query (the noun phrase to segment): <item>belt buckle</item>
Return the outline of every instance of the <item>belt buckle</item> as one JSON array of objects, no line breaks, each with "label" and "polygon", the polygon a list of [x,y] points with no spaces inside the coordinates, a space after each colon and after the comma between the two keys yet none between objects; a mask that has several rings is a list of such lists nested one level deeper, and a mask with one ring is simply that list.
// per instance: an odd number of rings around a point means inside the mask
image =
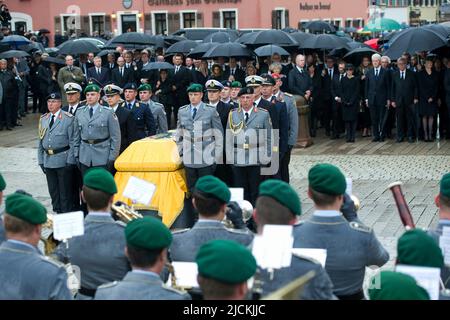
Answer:
[{"label": "belt buckle", "polygon": [[249,144],[245,143],[244,145],[243,143],[243,149],[249,149]]},{"label": "belt buckle", "polygon": [[54,154],[54,150],[53,149],[49,149],[48,151],[47,149],[47,152],[49,155],[53,155]]},{"label": "belt buckle", "polygon": [[88,143],[92,145],[93,143],[94,145],[95,140],[91,139],[87,141],[89,142]]},{"label": "belt buckle", "polygon": [[273,148],[273,152],[278,152],[279,151],[277,146],[274,146]]}]

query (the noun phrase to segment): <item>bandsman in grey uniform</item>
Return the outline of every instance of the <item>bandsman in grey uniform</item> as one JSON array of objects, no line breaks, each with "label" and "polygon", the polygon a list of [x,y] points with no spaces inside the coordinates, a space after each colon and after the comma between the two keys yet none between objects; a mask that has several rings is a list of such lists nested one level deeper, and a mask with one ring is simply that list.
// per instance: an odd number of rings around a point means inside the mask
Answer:
[{"label": "bandsman in grey uniform", "polygon": [[372,229],[355,221],[349,222],[340,211],[343,204],[346,187],[346,181],[344,176],[338,168],[329,164],[319,164],[310,169],[308,176],[309,186],[308,195],[314,202],[315,210],[311,218],[297,225],[294,229],[294,247],[301,248],[318,248],[327,250],[327,256],[325,268],[333,283],[335,296],[343,300],[360,300],[365,298],[362,287],[366,268],[371,266],[382,267],[389,259],[389,254],[376,237]]},{"label": "bandsman in grey uniform", "polygon": [[68,251],[64,243],[60,244],[54,252],[59,261],[69,261],[81,269],[81,287],[76,297],[82,300],[94,298],[97,286],[114,281],[121,280],[130,269],[128,261],[125,255],[125,245],[124,224],[119,221],[115,222],[111,215],[111,207],[117,188],[113,176],[103,168],[90,168],[84,176],[82,195],[86,202],[89,212],[85,219],[83,236],[75,237],[68,241]]},{"label": "bandsman in grey uniform", "polygon": [[61,98],[59,93],[52,93],[47,98],[47,107],[50,112],[42,115],[39,121],[38,163],[47,178],[48,189],[51,196],[53,211],[57,213],[62,213],[74,211],[74,202],[73,197],[76,190],[73,190],[74,168],[76,164],[74,153],[74,147],[75,143],[74,136],[74,116],[70,113],[61,110]]},{"label": "bandsman in grey uniform", "polygon": [[216,109],[202,102],[203,94],[203,85],[193,83],[189,86],[187,90],[189,96],[190,104],[182,107],[178,110],[176,140],[179,152],[185,167],[187,186],[190,193],[199,178],[206,175],[213,175],[216,168],[216,163],[222,162],[223,138],[223,130],[219,115]]},{"label": "bandsman in grey uniform", "polygon": [[[254,277],[256,286],[253,290],[265,296],[277,290],[311,271],[316,275],[308,282],[298,298],[304,300],[325,300],[336,299],[333,293],[333,286],[331,280],[322,266],[316,261],[307,257],[293,254],[290,266],[270,271],[259,267]],[[270,179],[260,184],[259,191],[259,196],[256,204],[255,213],[255,218],[258,234],[262,234],[263,229],[265,225],[293,225],[301,213],[301,204],[297,193],[290,185],[280,180]]]},{"label": "bandsman in grey uniform", "polygon": [[72,295],[68,288],[67,273],[63,265],[42,255],[37,246],[40,239],[42,226],[47,220],[46,210],[44,206],[31,197],[23,194],[13,193],[6,198],[4,221],[7,240],[0,245],[0,300],[72,300]]},{"label": "bandsman in grey uniform", "polygon": [[150,84],[141,84],[138,89],[139,97],[141,103],[148,105],[153,115],[155,121],[156,129],[156,134],[167,133],[168,130],[166,113],[165,112],[164,105],[160,103],[156,102],[151,99],[152,95],[152,88]]},{"label": "bandsman in grey uniform", "polygon": [[266,110],[254,106],[254,89],[250,87],[244,87],[239,93],[240,107],[232,110],[229,114],[226,133],[226,154],[227,164],[232,164],[233,180],[235,187],[242,187],[244,190],[244,199],[251,202],[254,207],[258,193],[258,189],[261,179],[261,166],[270,163],[271,159],[272,144],[271,143],[272,125],[269,114]]},{"label": "bandsman in grey uniform", "polygon": [[144,217],[132,221],[128,223],[125,229],[126,245],[126,254],[132,267],[132,271],[128,272],[125,276],[122,281],[117,281],[100,286],[97,290],[95,300],[190,300],[189,295],[165,285],[161,280],[160,275],[167,262],[167,250],[172,240],[172,235],[170,231],[159,219],[152,217]]},{"label": "bandsman in grey uniform", "polygon": [[207,175],[200,178],[196,183],[192,201],[195,208],[199,213],[199,219],[192,228],[173,232],[173,241],[170,250],[171,260],[178,261],[194,262],[197,253],[201,245],[211,240],[220,239],[224,239],[233,240],[247,247],[253,241],[253,234],[247,229],[245,224],[242,220],[242,211],[236,210],[232,216],[227,217],[233,221],[234,229],[228,228],[223,224],[226,215],[227,205],[230,200],[231,195],[230,191],[225,183],[216,177]]},{"label": "bandsman in grey uniform", "polygon": [[230,240],[214,240],[208,242],[201,247],[196,257],[198,269],[198,280],[203,296],[203,300],[245,300],[248,292],[247,280],[251,278],[256,272],[257,264],[255,259],[249,249],[240,244]]},{"label": "bandsman in grey uniform", "polygon": [[75,118],[75,157],[80,166],[83,176],[90,167],[103,167],[111,171],[114,165],[114,162],[118,155],[120,150],[121,138],[120,127],[117,117],[112,109],[99,104],[100,92],[100,88],[95,84],[90,84],[85,88],[86,100],[86,106],[77,111]]},{"label": "bandsman in grey uniform", "polygon": [[[3,196],[3,191],[4,191],[6,187],[6,183],[3,177],[0,172],[0,207],[2,206]],[[0,211],[0,245],[6,239],[5,237],[5,233],[3,223],[3,216]]]}]

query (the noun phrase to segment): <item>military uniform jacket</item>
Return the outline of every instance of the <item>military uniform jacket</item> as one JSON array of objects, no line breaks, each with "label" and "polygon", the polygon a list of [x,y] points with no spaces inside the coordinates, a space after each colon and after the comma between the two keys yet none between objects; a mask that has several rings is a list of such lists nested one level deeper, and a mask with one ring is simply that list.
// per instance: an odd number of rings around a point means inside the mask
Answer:
[{"label": "military uniform jacket", "polygon": [[157,274],[145,273],[146,274],[130,271],[125,276],[122,281],[117,281],[103,285],[98,288],[95,296],[95,300],[190,300],[190,295],[167,286],[162,282],[160,277]]},{"label": "military uniform jacket", "polygon": [[[140,102],[135,101],[132,105],[131,111],[134,117],[136,125],[137,130],[136,135],[138,139],[142,139],[146,137],[151,136],[156,134],[156,127],[155,120],[151,111],[148,107],[148,105]],[[120,106],[126,108],[130,110],[128,107],[128,102],[124,101]]]},{"label": "military uniform jacket", "polygon": [[[70,165],[75,165],[76,163],[74,152],[74,147],[75,143],[74,136],[74,116],[67,112],[61,110],[55,119],[52,128],[48,128],[52,117],[51,113],[44,114],[39,121],[39,129],[40,139],[38,143],[38,163],[46,168],[61,168]],[[70,149],[56,154],[50,155],[47,153],[59,149],[67,147]]]},{"label": "military uniform jacket", "polygon": [[337,216],[327,217],[313,215],[310,219],[303,222],[294,227],[294,248],[319,248],[327,250],[327,256],[325,268],[333,283],[334,287],[334,293],[338,296],[343,296],[355,294],[362,289],[366,266],[383,266],[389,259],[389,254],[377,239],[372,229],[369,228],[356,222],[349,223],[342,215]]},{"label": "military uniform jacket", "polygon": [[[442,236],[444,227],[450,227],[450,220],[445,220],[441,219],[438,224],[436,228],[428,231],[428,233],[437,243],[439,246],[439,240],[440,236]],[[444,284],[445,288],[450,289],[450,267],[448,266],[444,266],[441,270],[441,278]]]},{"label": "military uniform jacket", "polygon": [[155,121],[156,129],[156,134],[165,133],[167,133],[168,129],[168,126],[167,119],[163,104],[156,102],[150,99],[148,105]]},{"label": "military uniform jacket", "polygon": [[218,239],[233,240],[245,246],[250,245],[253,239],[253,235],[249,230],[233,229],[226,228],[221,221],[203,220],[196,222],[192,229],[181,230],[173,233],[173,240],[170,249],[170,255],[172,260],[174,261],[195,262],[196,255],[200,247],[205,243],[209,241]]},{"label": "military uniform jacket", "polygon": [[298,119],[298,113],[295,101],[292,95],[288,94],[289,93],[279,92],[281,93],[277,96],[277,100],[281,101],[286,103],[289,124],[288,133],[288,145],[291,146],[297,145],[296,144],[298,136],[298,126],[299,128]]},{"label": "military uniform jacket", "polygon": [[0,245],[0,300],[71,300],[72,296],[67,286],[67,274],[63,265],[42,255],[37,248],[31,247],[24,244],[10,241],[6,241]]},{"label": "military uniform jacket", "polygon": [[226,139],[226,155],[227,163],[237,166],[245,166],[264,165],[270,163],[271,159],[273,145],[272,144],[272,125],[269,113],[265,110],[254,106],[252,111],[246,124],[245,121],[244,111],[240,108],[234,109],[230,112],[227,124]]},{"label": "military uniform jacket", "polygon": [[5,229],[4,231],[3,221],[3,217],[4,216],[0,215],[0,244],[4,242],[6,240]]},{"label": "military uniform jacket", "polygon": [[202,103],[197,107],[197,113],[193,120],[190,105],[186,105],[180,108],[178,112],[178,116],[176,138],[177,145],[179,152],[185,166],[191,168],[200,168],[210,166],[216,163],[222,163],[223,141],[223,130],[219,115],[215,108],[206,104]]},{"label": "military uniform jacket", "polygon": [[[111,108],[99,105],[91,119],[89,115],[89,105],[78,110],[75,117],[75,158],[81,163],[87,166],[100,166],[105,165],[110,161],[114,161],[117,157],[120,151],[121,137],[119,122],[114,112]],[[106,139],[105,141],[91,145],[88,140],[97,140],[100,139]]]},{"label": "military uniform jacket", "polygon": [[55,253],[59,261],[64,261],[67,257],[73,265],[77,265],[81,271],[81,287],[88,289],[95,289],[100,285],[114,281],[121,280],[130,269],[130,266],[124,252],[126,243],[125,239],[123,223],[114,221],[111,216],[104,216],[88,214],[85,219],[84,227],[85,231],[84,236],[75,237],[69,240],[69,248],[67,251],[64,243],[58,246]]}]

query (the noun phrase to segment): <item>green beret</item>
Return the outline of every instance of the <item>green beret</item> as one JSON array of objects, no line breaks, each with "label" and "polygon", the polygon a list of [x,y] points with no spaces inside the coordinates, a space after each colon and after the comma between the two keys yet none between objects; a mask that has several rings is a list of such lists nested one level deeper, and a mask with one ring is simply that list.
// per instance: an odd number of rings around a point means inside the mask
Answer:
[{"label": "green beret", "polygon": [[408,231],[407,231],[398,239],[397,248],[397,258],[398,264],[412,265],[417,266],[441,268],[444,264],[444,259],[440,248],[434,239],[421,229],[413,229]]},{"label": "green beret", "polygon": [[143,83],[145,84],[141,84],[138,89],[138,93],[140,91],[152,91],[152,88],[150,84]]},{"label": "green beret", "polygon": [[372,280],[372,288],[368,289],[370,300],[430,300],[428,293],[425,289],[419,286],[414,278],[406,274],[390,271],[383,271],[374,277],[380,277],[380,281],[376,283]]},{"label": "green beret", "polygon": [[111,195],[117,193],[117,187],[113,177],[111,173],[105,169],[97,167],[98,168],[92,168],[88,170],[83,179],[83,184],[88,187],[93,189],[100,190]]},{"label": "green beret", "polygon": [[188,94],[190,92],[203,92],[203,86],[200,84],[195,83],[191,84],[187,89]]},{"label": "green beret", "polygon": [[47,211],[45,207],[40,203],[36,200],[30,196],[23,194],[18,193],[14,193],[6,197],[5,206],[5,212],[10,215],[23,220],[31,224],[35,225],[44,224],[47,220]]},{"label": "green beret", "polygon": [[196,260],[198,267],[198,272],[201,276],[212,279],[231,284],[238,284],[246,281],[254,275],[257,266],[256,261],[251,252],[244,246],[234,241],[228,240],[213,240],[201,246],[196,256]]},{"label": "green beret", "polygon": [[88,85],[87,85],[84,91],[84,93],[93,92],[95,92],[99,93],[101,89],[100,88],[97,84],[93,83]]},{"label": "green beret", "polygon": [[226,203],[230,202],[231,194],[229,189],[225,183],[221,180],[211,175],[207,175],[202,177],[198,179],[195,185],[195,189],[201,192],[212,196]]},{"label": "green beret", "polygon": [[344,195],[346,188],[346,180],[340,169],[333,165],[329,164],[318,164],[311,168],[308,175],[309,187],[313,190],[322,193],[330,195]]},{"label": "green beret", "polygon": [[446,173],[442,178],[440,184],[440,194],[441,194],[446,197],[450,198],[450,173]]},{"label": "green beret", "polygon": [[172,241],[172,235],[169,229],[158,218],[147,216],[147,217],[135,219],[128,223],[125,229],[125,235],[128,246],[152,250],[157,249],[161,249],[169,247]]},{"label": "green beret", "polygon": [[259,189],[259,196],[266,196],[270,197],[274,199],[284,206],[288,208],[293,214],[297,216],[301,214],[301,203],[299,197],[297,193],[289,184],[285,182],[280,180],[271,179],[265,181],[260,184]]},{"label": "green beret", "polygon": [[237,81],[233,81],[231,84],[231,88],[242,88],[242,86],[241,82]]},{"label": "green beret", "polygon": [[1,174],[0,172],[0,192],[2,192],[6,187],[6,183],[2,175]]}]

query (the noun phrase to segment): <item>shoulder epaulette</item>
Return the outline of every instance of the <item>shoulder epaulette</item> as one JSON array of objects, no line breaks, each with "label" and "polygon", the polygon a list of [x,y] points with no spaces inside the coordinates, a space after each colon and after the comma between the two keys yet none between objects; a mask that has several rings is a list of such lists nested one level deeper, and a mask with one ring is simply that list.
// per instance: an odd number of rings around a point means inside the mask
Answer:
[{"label": "shoulder epaulette", "polygon": [[47,256],[40,256],[42,260],[59,268],[64,268],[64,264],[61,262],[57,260],[51,258]]},{"label": "shoulder epaulette", "polygon": [[97,289],[100,289],[113,287],[117,285],[118,283],[118,281],[114,281],[112,282],[100,285]]},{"label": "shoulder epaulette", "polygon": [[64,114],[69,117],[73,117],[73,114],[69,113],[71,112],[63,111]]},{"label": "shoulder epaulette", "polygon": [[190,228],[184,228],[186,229],[181,229],[173,231],[172,230],[172,234],[177,234],[186,232],[190,230]]},{"label": "shoulder epaulette", "polygon": [[283,94],[289,97],[293,97],[293,95],[289,93],[283,92]]},{"label": "shoulder epaulette", "polygon": [[187,108],[188,106],[189,108],[189,105],[185,105],[179,108],[181,109],[179,110]]},{"label": "shoulder epaulette", "polygon": [[40,118],[43,118],[47,116],[49,114],[47,113],[43,114],[42,114]]},{"label": "shoulder epaulette", "polygon": [[164,288],[166,290],[170,291],[174,293],[176,293],[180,295],[184,295],[186,294],[182,291],[175,289],[164,284],[163,283],[162,288]]},{"label": "shoulder epaulette", "polygon": [[311,258],[311,257],[296,253],[292,253],[292,255],[300,259],[307,260],[308,262],[312,262],[312,263],[320,265],[320,262],[318,260]]},{"label": "shoulder epaulette", "polygon": [[371,228],[364,225],[360,223],[354,222],[350,222],[349,225],[352,229],[363,232],[369,233],[373,230]]},{"label": "shoulder epaulette", "polygon": [[120,226],[122,227],[126,227],[126,225],[123,221],[119,220],[116,220],[115,223]]},{"label": "shoulder epaulette", "polygon": [[225,229],[229,232],[237,234],[250,234],[250,231],[247,229],[240,229],[230,228],[226,227]]}]

